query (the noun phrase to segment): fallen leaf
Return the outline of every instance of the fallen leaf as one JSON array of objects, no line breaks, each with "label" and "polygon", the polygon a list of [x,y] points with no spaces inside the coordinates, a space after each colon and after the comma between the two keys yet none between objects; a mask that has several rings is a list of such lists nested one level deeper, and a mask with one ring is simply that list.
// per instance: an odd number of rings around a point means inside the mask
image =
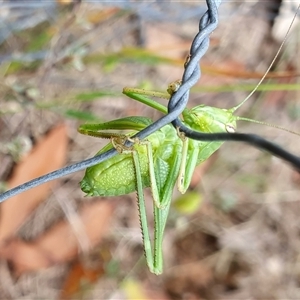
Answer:
[{"label": "fallen leaf", "polygon": [[92,268],[84,265],[81,261],[77,260],[72,263],[71,267],[61,290],[61,293],[59,298],[64,300],[69,299],[74,299],[74,296],[80,292],[81,296],[84,291],[82,285],[83,282],[85,287],[92,284],[97,281],[100,276],[104,273],[103,265]]},{"label": "fallen leaf", "polygon": [[[41,237],[30,243],[15,239],[6,242],[0,249],[0,257],[7,260],[11,263],[14,270],[17,275],[30,271],[35,271],[52,266],[52,265],[69,261],[75,258],[80,250],[78,236],[73,228],[67,220],[60,222],[50,229]],[[90,249],[100,242],[107,229],[108,224],[114,209],[114,202],[111,200],[107,201],[99,201],[84,205],[79,213],[79,217],[82,223],[81,224],[89,244]]]},{"label": "fallen leaf", "polygon": [[[62,124],[51,130],[47,136],[37,143],[33,150],[18,164],[14,170],[11,178],[7,184],[8,188],[12,188],[32,179],[40,176],[60,168],[65,164],[68,142],[66,125]],[[9,199],[1,204],[0,233],[0,243],[15,234],[18,229],[32,211],[41,201],[45,199],[50,192],[50,188],[55,183],[52,181],[29,190]]]}]

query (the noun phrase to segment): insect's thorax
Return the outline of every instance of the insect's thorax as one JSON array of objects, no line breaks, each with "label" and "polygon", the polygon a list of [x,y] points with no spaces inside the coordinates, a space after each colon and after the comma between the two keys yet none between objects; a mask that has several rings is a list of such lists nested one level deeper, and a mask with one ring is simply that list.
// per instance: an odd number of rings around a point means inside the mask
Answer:
[{"label": "insect's thorax", "polygon": [[203,105],[199,105],[189,110],[185,110],[183,113],[183,117],[184,121],[187,125],[193,129],[198,131],[210,133],[223,132],[234,132],[236,128],[236,117],[233,115],[231,110],[223,109],[216,108]]}]

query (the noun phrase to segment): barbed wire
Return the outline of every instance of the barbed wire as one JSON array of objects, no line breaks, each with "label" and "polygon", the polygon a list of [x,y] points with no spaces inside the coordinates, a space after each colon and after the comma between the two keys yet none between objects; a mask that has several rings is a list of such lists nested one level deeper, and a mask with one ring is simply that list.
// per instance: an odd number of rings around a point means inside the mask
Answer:
[{"label": "barbed wire", "polygon": [[[143,139],[171,122],[176,128],[179,127],[180,131],[184,132],[187,137],[203,141],[241,141],[258,148],[263,149],[287,161],[300,170],[300,158],[292,154],[278,146],[256,135],[235,133],[234,134],[224,133],[218,133],[214,134],[208,133],[203,133],[191,130],[184,125],[179,118],[179,116],[185,108],[189,98],[189,89],[199,80],[201,73],[199,62],[201,58],[206,52],[209,46],[209,36],[216,28],[218,24],[218,7],[221,3],[221,0],[207,0],[208,11],[202,17],[199,23],[199,31],[193,41],[190,51],[190,56],[189,60],[185,65],[184,73],[182,79],[182,83],[177,92],[173,94],[169,102],[168,109],[168,114],[159,119],[146,128],[139,132],[134,137],[139,139]],[[87,168],[100,163],[112,157],[118,153],[116,149],[112,149],[104,153],[91,158],[63,168],[44,175],[5,192],[0,195],[0,203],[11,197],[30,189],[39,185]],[[133,142],[127,141],[125,146],[131,146]]]}]

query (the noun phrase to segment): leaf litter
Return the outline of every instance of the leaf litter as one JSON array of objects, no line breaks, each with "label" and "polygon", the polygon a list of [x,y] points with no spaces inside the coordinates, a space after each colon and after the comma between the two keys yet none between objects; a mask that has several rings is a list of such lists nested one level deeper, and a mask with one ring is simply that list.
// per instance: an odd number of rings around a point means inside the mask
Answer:
[{"label": "leaf litter", "polygon": [[[1,274],[7,270],[12,278],[10,287],[2,285],[0,291],[2,296],[21,299],[21,295],[64,299],[79,296],[83,298],[133,298],[137,295],[144,295],[150,299],[165,297],[171,299],[212,299],[271,298],[280,299],[298,295],[299,275],[297,260],[298,213],[299,209],[297,193],[298,184],[289,181],[293,172],[273,159],[269,165],[257,165],[262,156],[252,149],[246,151],[239,145],[233,149],[240,155],[232,155],[233,148],[227,147],[221,150],[216,160],[199,169],[193,180],[193,189],[200,193],[203,203],[198,211],[188,216],[173,213],[170,217],[165,239],[166,273],[161,277],[152,277],[145,269],[136,206],[131,196],[112,199],[83,199],[78,186],[80,175],[61,180],[52,187],[46,185],[37,192],[28,195],[22,194],[19,202],[11,198],[1,210],[0,230],[2,242],[0,256],[9,263],[0,265]],[[43,94],[52,99],[95,89],[119,90],[126,85],[138,85],[136,78],[152,78],[152,85],[166,86],[171,79],[170,74],[181,74],[179,65],[161,67],[158,72],[152,67],[131,63],[117,64],[111,73],[105,73],[99,65],[87,64],[80,74],[73,71],[72,59],[56,61],[51,56],[44,64],[50,73],[43,77]],[[76,133],[77,121],[67,121],[68,135],[64,124],[59,130],[62,136],[52,142],[52,147],[44,145],[43,153],[33,156],[19,178],[15,175],[11,184],[15,184],[55,169],[65,164],[67,145],[69,138],[68,163],[80,160],[96,153],[104,143],[88,137],[81,137]],[[268,30],[268,26],[262,25],[258,36],[245,34],[244,44],[237,37],[231,38],[229,29],[224,29],[227,37],[222,39],[222,28],[218,29],[214,35],[214,41],[203,63],[218,69],[222,63],[233,75],[237,65],[246,74],[251,74],[255,77],[262,72],[263,66],[255,67],[260,44],[255,39],[256,47],[247,49],[246,45],[253,38],[266,40],[263,32]],[[107,19],[102,11],[97,15],[93,6],[86,5],[79,9],[78,16],[79,23],[74,22],[65,32],[61,29],[61,41],[55,45],[55,52],[63,52],[64,42],[73,41],[87,30],[91,38],[85,42],[93,49],[99,49],[98,41],[101,31],[109,37],[119,28],[126,28],[132,19],[118,10],[109,9]],[[111,99],[85,104],[82,108],[100,112],[110,120],[131,111],[156,118],[157,114],[122,98],[122,108],[110,107]],[[53,117],[53,112],[45,111],[34,114],[29,127],[25,126],[29,137],[42,121],[49,129],[62,118]],[[192,95],[191,105],[208,100],[215,105],[233,104],[224,93],[217,97]],[[117,51],[135,38],[122,34],[122,38],[108,41],[99,51]],[[38,73],[15,75],[19,81],[28,81],[37,86],[40,81]],[[281,100],[269,104],[260,115],[264,118],[267,109],[275,112],[290,104]],[[152,34],[146,37],[149,49],[160,49],[156,39]],[[176,36],[179,49],[172,58],[177,61],[186,59],[179,40]],[[263,174],[258,188],[253,182],[249,174]],[[192,39],[193,34],[187,35],[188,30],[181,35],[183,45]],[[204,74],[200,84],[211,83],[214,76]],[[161,48],[165,53],[166,45],[174,43],[171,33],[169,42],[167,35]],[[267,65],[272,57],[263,52],[262,64]],[[57,152],[61,156],[60,166],[52,155]],[[136,278],[133,284],[121,285],[129,278]],[[37,220],[49,217],[49,222],[44,225]],[[280,115],[275,122],[290,122]],[[228,201],[227,206],[220,206],[218,201]],[[54,191],[53,195],[44,204],[45,197]],[[44,282],[43,288],[36,288],[38,282]],[[3,126],[10,123],[5,115]],[[242,93],[238,93],[234,97],[241,100]],[[167,27],[161,28],[158,23],[158,30],[167,31]],[[92,265],[84,263],[93,257]],[[60,191],[62,197],[55,196],[55,191]],[[231,48],[240,50],[236,56]],[[233,40],[234,47],[225,44]],[[32,226],[34,234],[27,233]],[[275,48],[271,43],[266,49]],[[244,52],[250,60],[245,61]],[[81,282],[90,282],[87,286]],[[281,285],[286,281],[290,285]],[[191,27],[194,31],[196,22]],[[18,164],[13,174],[17,173]],[[45,159],[38,160],[39,155]],[[238,199],[235,203],[230,199]],[[37,143],[32,153],[36,151]]]}]

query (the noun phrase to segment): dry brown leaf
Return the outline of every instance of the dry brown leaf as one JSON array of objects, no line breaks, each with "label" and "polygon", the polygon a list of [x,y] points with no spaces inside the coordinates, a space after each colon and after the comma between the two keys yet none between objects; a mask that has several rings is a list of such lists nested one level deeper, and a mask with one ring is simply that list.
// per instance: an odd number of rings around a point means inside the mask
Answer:
[{"label": "dry brown leaf", "polygon": [[[53,129],[46,137],[39,141],[29,155],[24,158],[16,167],[11,178],[7,184],[10,189],[32,179],[40,176],[60,168],[65,164],[68,142],[66,125],[62,124]],[[17,230],[36,206],[49,194],[51,185],[53,187],[53,181],[44,184],[13,197],[1,204],[0,233],[0,243],[15,234]]]},{"label": "dry brown leaf", "polygon": [[104,274],[104,270],[103,266],[98,266],[93,268],[83,265],[81,261],[77,260],[72,264],[69,272],[67,277],[61,290],[61,293],[59,298],[64,300],[69,299],[73,299],[76,294],[81,292],[82,286],[82,282],[91,284],[97,281],[100,276]]},{"label": "dry brown leaf", "polygon": [[[23,242],[15,239],[8,242],[0,248],[0,257],[9,260],[12,264],[17,275],[29,271],[33,271],[49,267],[54,264],[61,263],[72,260],[78,253],[80,251],[78,238],[74,230],[68,221],[61,221],[37,240],[31,243]],[[106,232],[108,224],[114,209],[114,202],[110,200],[108,201],[100,201],[84,205],[79,213],[82,227],[89,242],[89,247],[91,248],[100,242],[103,236]]]}]

